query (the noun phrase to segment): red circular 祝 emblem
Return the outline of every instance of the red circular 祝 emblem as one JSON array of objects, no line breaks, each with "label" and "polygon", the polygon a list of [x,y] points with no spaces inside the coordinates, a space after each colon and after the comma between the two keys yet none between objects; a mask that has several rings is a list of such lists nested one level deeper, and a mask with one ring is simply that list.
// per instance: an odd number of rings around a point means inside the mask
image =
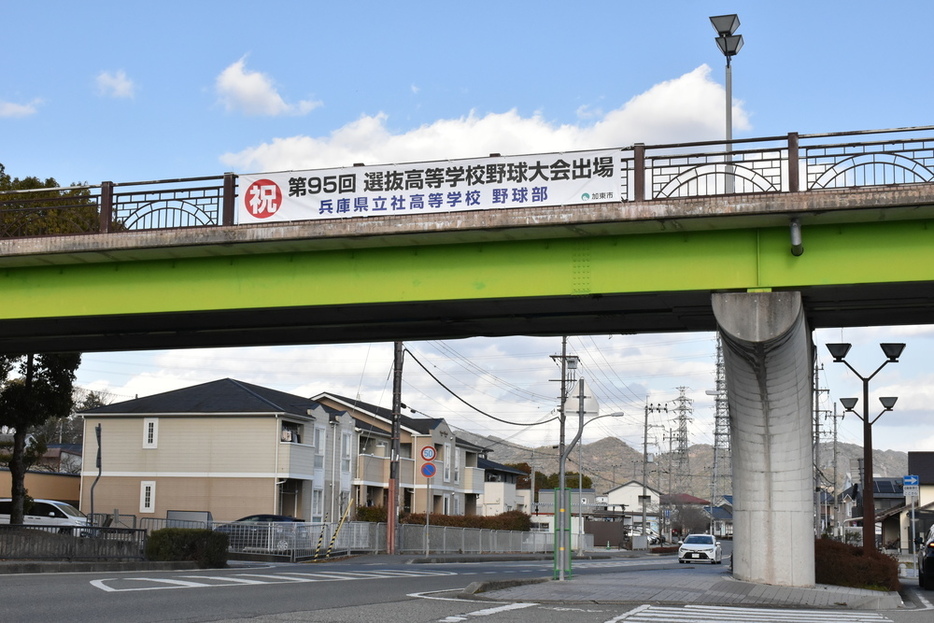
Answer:
[{"label": "red circular \u795d emblem", "polygon": [[244,200],[245,208],[252,217],[261,219],[268,218],[276,214],[281,206],[282,202],[282,194],[281,190],[277,184],[271,180],[267,179],[260,179],[252,183],[247,190],[244,196]]}]

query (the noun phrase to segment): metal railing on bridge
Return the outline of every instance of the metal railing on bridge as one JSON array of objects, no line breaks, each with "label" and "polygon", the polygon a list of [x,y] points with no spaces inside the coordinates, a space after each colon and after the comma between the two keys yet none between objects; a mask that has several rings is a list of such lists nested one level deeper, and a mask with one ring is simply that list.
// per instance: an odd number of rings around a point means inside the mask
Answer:
[{"label": "metal railing on bridge", "polygon": [[[638,144],[620,149],[620,182],[623,201],[650,201],[730,194],[801,192],[934,181],[934,126],[836,133],[802,134],[721,141],[652,145]],[[197,227],[234,226],[238,175],[228,172],[222,176],[116,183],[0,192],[0,239],[90,233],[116,233]]]}]

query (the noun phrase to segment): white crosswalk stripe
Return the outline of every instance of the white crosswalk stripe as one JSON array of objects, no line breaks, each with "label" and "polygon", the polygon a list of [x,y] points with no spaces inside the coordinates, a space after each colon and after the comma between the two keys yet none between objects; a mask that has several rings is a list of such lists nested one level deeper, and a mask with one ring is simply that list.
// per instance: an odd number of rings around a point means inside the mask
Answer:
[{"label": "white crosswalk stripe", "polygon": [[606,623],[705,623],[721,623],[725,621],[732,623],[892,623],[891,620],[877,613],[865,612],[850,612],[835,610],[788,610],[727,607],[699,606],[670,607],[648,605],[637,608]]},{"label": "white crosswalk stripe", "polygon": [[225,575],[179,575],[174,578],[152,577],[126,577],[101,579],[90,581],[91,585],[107,592],[130,592],[187,588],[202,588],[230,586],[262,585],[292,583],[346,581],[357,580],[386,579],[405,577],[420,577],[458,575],[454,572],[434,570],[415,571],[393,570],[386,569],[361,572],[347,571],[308,572],[286,571],[279,573],[250,573],[244,572]]}]

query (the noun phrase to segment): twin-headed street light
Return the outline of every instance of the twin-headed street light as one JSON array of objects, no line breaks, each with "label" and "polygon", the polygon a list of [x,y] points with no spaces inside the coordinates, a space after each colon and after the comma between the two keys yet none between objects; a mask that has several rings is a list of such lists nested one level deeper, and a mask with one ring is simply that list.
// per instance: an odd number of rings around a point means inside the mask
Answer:
[{"label": "twin-headed street light", "polygon": [[[739,52],[743,45],[743,36],[734,34],[740,23],[738,15],[733,14],[710,17],[711,23],[718,35],[715,41],[726,59],[725,80],[726,91],[725,95],[726,107],[726,135],[727,163],[731,161],[732,137],[732,79],[731,58]],[[732,166],[727,166],[725,191],[728,195],[733,193],[734,185]]]},{"label": "twin-headed street light", "polygon": [[870,375],[864,378],[845,358],[852,345],[848,343],[829,343],[827,347],[835,363],[844,363],[863,383],[863,411],[862,416],[854,410],[859,398],[841,398],[840,401],[845,410],[855,414],[863,421],[863,447],[864,451],[862,492],[863,506],[863,550],[868,553],[875,550],[875,516],[872,444],[872,426],[882,414],[893,409],[898,397],[879,397],[884,410],[870,420],[869,407],[869,381],[889,363],[897,363],[905,347],[905,343],[885,343],[879,344],[887,359]]}]

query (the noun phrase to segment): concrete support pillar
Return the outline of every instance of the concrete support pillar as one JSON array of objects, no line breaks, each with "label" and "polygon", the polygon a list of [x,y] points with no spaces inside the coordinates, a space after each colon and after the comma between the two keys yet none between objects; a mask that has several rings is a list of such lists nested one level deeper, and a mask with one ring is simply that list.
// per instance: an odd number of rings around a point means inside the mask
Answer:
[{"label": "concrete support pillar", "polygon": [[800,294],[796,292],[713,294],[712,302],[724,348],[725,375],[730,418],[734,505],[733,573],[737,579],[766,584],[801,587],[814,586],[814,557],[811,417],[812,391],[812,342],[804,318]]}]

